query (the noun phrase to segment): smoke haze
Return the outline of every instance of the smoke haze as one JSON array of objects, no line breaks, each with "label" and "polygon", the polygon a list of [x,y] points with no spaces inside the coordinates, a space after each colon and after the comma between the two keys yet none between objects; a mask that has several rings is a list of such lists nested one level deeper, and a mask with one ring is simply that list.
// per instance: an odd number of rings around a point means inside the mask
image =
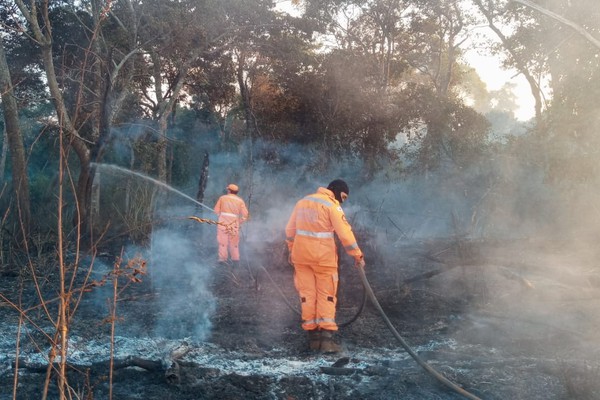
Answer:
[{"label": "smoke haze", "polygon": [[[376,288],[385,289],[386,282],[377,282],[377,271],[391,271],[402,281],[439,268],[445,271],[427,280],[432,289],[470,309],[457,334],[463,341],[493,345],[518,340],[520,346],[549,330],[558,336],[567,330],[587,339],[577,351],[585,352],[584,345],[598,347],[592,335],[599,322],[592,312],[596,301],[590,300],[600,279],[595,241],[598,234],[598,194],[590,188],[571,192],[545,181],[542,171],[509,155],[500,155],[468,169],[452,169],[424,175],[402,176],[389,169],[366,180],[362,166],[354,163],[330,163],[325,169],[310,150],[298,146],[278,149],[271,145],[268,159],[255,155],[251,169],[244,167],[243,155],[213,152],[210,156],[209,178],[203,203],[211,209],[228,183],[236,183],[250,211],[251,219],[242,229],[242,258],[253,275],[260,267],[283,268],[287,266],[270,266],[274,252],[285,253],[284,229],[295,202],[336,178],[346,179],[350,187],[350,197],[343,207],[366,254],[367,269]],[[192,214],[216,220],[216,215],[173,192],[156,197],[156,216],[160,223],[152,231],[148,252],[151,280],[161,310],[156,317],[155,334],[163,336],[208,338],[217,302],[209,285],[215,280],[216,230],[214,225],[199,224],[185,219]],[[194,198],[197,181],[193,180],[179,190]],[[113,181],[103,176],[103,185],[122,184],[123,175]],[[551,349],[540,349],[533,345],[529,349],[557,356]],[[268,305],[256,304],[268,312]]]}]

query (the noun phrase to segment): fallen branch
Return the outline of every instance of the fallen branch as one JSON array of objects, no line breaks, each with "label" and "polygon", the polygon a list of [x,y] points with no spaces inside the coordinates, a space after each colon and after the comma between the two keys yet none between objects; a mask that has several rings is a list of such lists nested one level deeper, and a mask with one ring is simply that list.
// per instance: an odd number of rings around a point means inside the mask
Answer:
[{"label": "fallen branch", "polygon": [[[459,266],[466,267],[484,267],[486,264],[466,263],[468,264],[449,264],[437,259],[434,261],[444,264],[446,268],[439,269],[426,272],[404,280],[402,284],[408,284],[423,280],[428,279],[449,271]],[[506,267],[498,265],[488,264],[486,265],[490,267],[495,267],[505,278],[519,282],[523,286],[528,289],[535,289],[534,285],[527,279]]]},{"label": "fallen branch", "polygon": [[[180,370],[180,359],[186,355],[191,349],[188,344],[184,342],[178,346],[170,349],[162,358],[156,359],[147,359],[135,356],[129,356],[124,358],[112,360],[112,366],[110,359],[89,363],[79,363],[67,362],[66,366],[69,370],[84,371],[91,371],[97,374],[105,374],[111,370],[118,370],[133,367],[138,367],[150,372],[164,372],[167,383],[172,384],[176,384],[181,381]],[[45,373],[48,369],[48,363],[33,361],[24,357],[19,357],[18,364],[20,370],[25,370],[32,373]],[[59,366],[59,362],[52,362],[52,368],[55,369]],[[12,362],[13,370],[16,366],[16,362]]]},{"label": "fallen branch", "polygon": [[328,375],[338,376],[351,375],[357,373],[361,373],[364,371],[361,369],[357,368],[335,367],[325,367],[323,366],[319,368],[321,372]]},{"label": "fallen branch", "polygon": [[[130,356],[123,359],[114,359],[112,369],[117,370],[132,367],[138,367],[148,371],[155,372],[164,370],[163,363],[161,360],[151,360]],[[109,359],[88,364],[67,363],[67,368],[73,370],[92,370],[95,372],[104,373],[105,370],[108,371],[110,367],[110,361]],[[45,373],[48,368],[48,363],[40,363],[21,357],[18,361],[19,369],[34,373]],[[15,367],[15,363],[13,362],[13,368]],[[58,363],[53,363],[57,366],[58,366]]]}]

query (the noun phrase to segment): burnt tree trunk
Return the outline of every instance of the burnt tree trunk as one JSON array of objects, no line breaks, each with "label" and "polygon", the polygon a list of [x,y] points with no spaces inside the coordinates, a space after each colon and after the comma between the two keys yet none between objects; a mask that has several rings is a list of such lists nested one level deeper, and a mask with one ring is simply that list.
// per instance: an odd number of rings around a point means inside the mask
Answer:
[{"label": "burnt tree trunk", "polygon": [[13,88],[2,41],[0,41],[0,91],[4,113],[6,135],[12,163],[13,189],[15,194],[17,214],[20,227],[19,232],[16,236],[17,240],[21,243],[29,237],[28,232],[30,225],[31,214],[30,213],[30,205],[29,184],[27,174],[27,166],[24,146],[22,136],[20,129],[18,113],[18,106],[13,94]]},{"label": "burnt tree trunk", "polygon": [[[209,167],[209,154],[206,150],[204,153],[204,159],[203,161],[198,184],[198,190],[196,195],[196,199],[198,202],[203,204],[204,198],[204,194],[206,187],[208,179]],[[198,227],[195,228],[201,241],[203,237],[205,230],[202,224],[193,224]],[[198,215],[202,216],[204,207],[200,206],[201,205],[197,203],[195,213]]]},{"label": "burnt tree trunk", "polygon": [[[201,203],[203,202],[204,198],[204,193],[206,188],[208,177],[209,159],[209,155],[207,151],[204,152],[204,158],[200,174],[198,186],[198,191],[196,196],[196,200]],[[202,212],[202,207],[197,206],[197,212],[200,213]]]}]

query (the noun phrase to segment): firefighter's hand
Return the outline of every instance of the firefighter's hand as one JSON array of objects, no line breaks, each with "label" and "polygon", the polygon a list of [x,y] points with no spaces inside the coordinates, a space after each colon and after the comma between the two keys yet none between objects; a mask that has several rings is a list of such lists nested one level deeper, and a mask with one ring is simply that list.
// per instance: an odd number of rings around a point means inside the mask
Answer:
[{"label": "firefighter's hand", "polygon": [[365,257],[355,258],[355,267],[358,268],[363,268],[365,267],[365,263],[364,258]]}]

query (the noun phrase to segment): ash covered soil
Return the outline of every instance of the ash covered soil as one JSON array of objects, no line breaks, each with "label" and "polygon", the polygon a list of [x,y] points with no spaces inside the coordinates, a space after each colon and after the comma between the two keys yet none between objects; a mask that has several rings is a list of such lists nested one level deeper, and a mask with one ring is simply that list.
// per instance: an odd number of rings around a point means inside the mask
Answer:
[{"label": "ash covered soil", "polygon": [[[107,399],[112,378],[112,399],[457,399],[465,398],[438,381],[413,360],[390,332],[377,311],[365,297],[360,277],[346,258],[341,258],[338,311],[338,322],[342,325],[337,337],[345,352],[327,356],[309,352],[300,325],[298,301],[293,284],[293,271],[286,261],[285,243],[262,244],[260,254],[254,253],[252,244],[246,244],[239,269],[216,268],[212,252],[198,252],[199,265],[163,271],[160,256],[148,261],[148,270],[140,282],[120,283],[116,313],[112,377],[110,373],[111,302],[114,288],[109,282],[84,294],[71,322],[68,378],[73,398]],[[506,243],[448,239],[390,243],[385,249],[366,247],[367,277],[386,315],[415,353],[445,377],[480,399],[600,399],[600,342],[598,336],[598,304],[600,300],[600,270],[597,254],[567,249],[559,242],[510,241]],[[0,294],[30,310],[21,326],[18,313],[4,299],[0,304],[0,400],[13,399],[15,380],[15,360],[19,352],[17,399],[42,398],[50,338],[55,331],[42,310],[30,276],[4,266],[0,283]],[[102,253],[95,262],[89,279],[99,281],[115,266],[115,254]],[[55,299],[55,272],[49,272],[39,281],[45,299]],[[54,378],[47,398],[59,398]],[[56,301],[47,303],[50,314],[54,318]]]}]

